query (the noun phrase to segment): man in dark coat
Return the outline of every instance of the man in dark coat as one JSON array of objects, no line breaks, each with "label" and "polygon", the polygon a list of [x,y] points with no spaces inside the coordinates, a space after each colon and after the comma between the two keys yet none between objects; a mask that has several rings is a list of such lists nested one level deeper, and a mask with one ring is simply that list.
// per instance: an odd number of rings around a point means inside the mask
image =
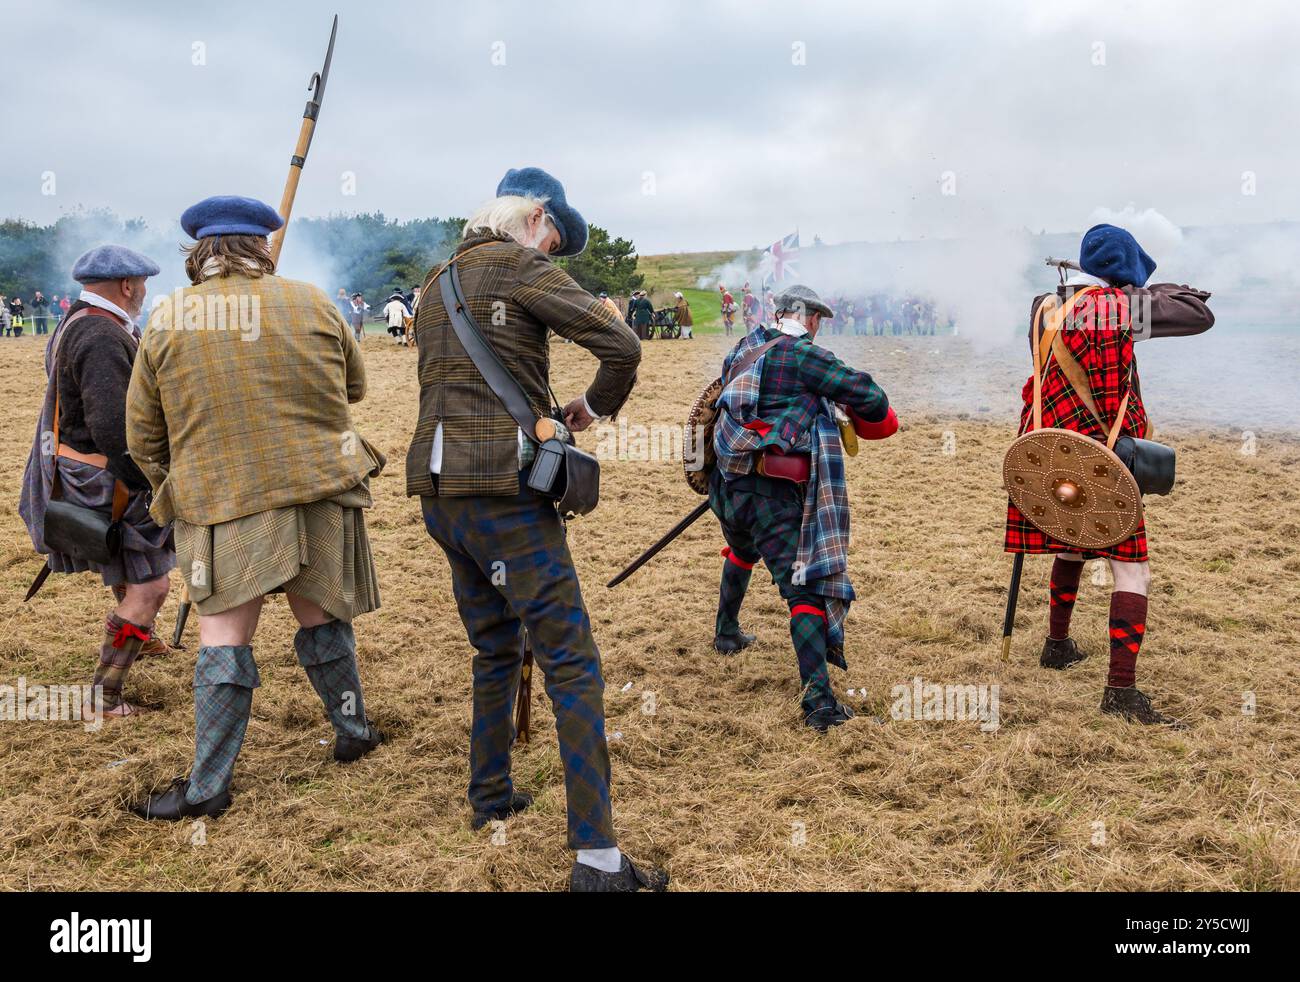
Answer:
[{"label": "man in dark coat", "polygon": [[646,295],[645,291],[637,291],[629,304],[629,312],[633,327],[638,337],[643,340],[649,336],[651,322],[653,318],[653,305]]},{"label": "man in dark coat", "polygon": [[[47,394],[24,476],[20,510],[37,551],[47,555],[47,567],[54,572],[95,571],[114,592],[119,604],[107,616],[94,685],[102,690],[105,715],[126,717],[137,710],[123,698],[123,687],[132,664],[142,655],[166,653],[168,647],[153,635],[154,620],[167,596],[175,555],[169,528],[160,527],[148,515],[150,484],[128,453],[125,426],[126,394],[139,342],[135,321],[143,308],[147,279],[160,271],[148,257],[111,244],[90,250],[77,261],[72,275],[85,289],[52,336],[46,351]],[[46,506],[57,485],[57,492],[64,502],[112,513],[122,521],[124,537],[121,553],[106,565],[51,550],[43,540]]]}]

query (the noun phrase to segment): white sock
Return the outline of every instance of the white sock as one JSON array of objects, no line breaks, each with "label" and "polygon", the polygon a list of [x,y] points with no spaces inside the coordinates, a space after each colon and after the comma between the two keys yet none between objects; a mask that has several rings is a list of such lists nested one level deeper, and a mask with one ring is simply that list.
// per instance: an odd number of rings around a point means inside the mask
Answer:
[{"label": "white sock", "polygon": [[608,873],[618,872],[621,868],[622,855],[619,847],[612,847],[601,849],[584,849],[578,850],[577,857],[578,862]]}]

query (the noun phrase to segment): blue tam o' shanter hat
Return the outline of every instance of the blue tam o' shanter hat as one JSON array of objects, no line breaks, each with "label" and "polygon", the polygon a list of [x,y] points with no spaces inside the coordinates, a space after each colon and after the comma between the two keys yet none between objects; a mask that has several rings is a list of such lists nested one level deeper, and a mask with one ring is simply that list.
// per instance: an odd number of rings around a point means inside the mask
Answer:
[{"label": "blue tam o' shanter hat", "polygon": [[1087,231],[1081,243],[1079,264],[1086,273],[1104,280],[1114,286],[1128,286],[1143,287],[1156,269],[1156,263],[1140,246],[1132,234],[1125,230],[1109,224],[1097,224]]},{"label": "blue tam o' shanter hat", "polygon": [[543,207],[555,223],[561,238],[560,248],[552,255],[559,257],[578,255],[584,250],[588,239],[588,226],[581,214],[567,203],[563,185],[549,173],[537,167],[525,167],[508,171],[497,187],[496,196],[514,195],[548,199]]},{"label": "blue tam o' shanter hat", "polygon": [[212,196],[190,207],[181,215],[181,225],[185,232],[196,240],[217,235],[253,235],[266,236],[282,227],[284,223],[279,214],[267,204],[256,199],[239,196]]}]

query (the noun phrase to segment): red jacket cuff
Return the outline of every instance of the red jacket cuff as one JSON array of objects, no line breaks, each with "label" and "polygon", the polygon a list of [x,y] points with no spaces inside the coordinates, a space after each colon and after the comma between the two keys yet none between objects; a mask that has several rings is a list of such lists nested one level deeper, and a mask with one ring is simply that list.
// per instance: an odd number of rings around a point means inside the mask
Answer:
[{"label": "red jacket cuff", "polygon": [[847,409],[852,421],[855,432],[861,439],[876,440],[887,438],[897,432],[899,426],[899,422],[892,405],[883,420],[876,422],[866,422],[851,409]]}]

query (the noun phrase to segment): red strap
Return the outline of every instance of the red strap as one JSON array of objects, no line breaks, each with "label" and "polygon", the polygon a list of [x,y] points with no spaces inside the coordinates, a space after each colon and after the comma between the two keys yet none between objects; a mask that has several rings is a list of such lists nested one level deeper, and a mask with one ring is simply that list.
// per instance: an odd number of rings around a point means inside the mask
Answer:
[{"label": "red strap", "polygon": [[746,570],[752,570],[757,561],[751,563],[747,563],[735,556],[729,546],[722,549],[720,554],[728,561],[740,568]]},{"label": "red strap", "polygon": [[771,424],[759,419],[756,419],[743,424],[743,428],[759,433],[760,437],[766,437],[773,428]]},{"label": "red strap", "polygon": [[117,630],[112,644],[114,648],[121,649],[129,639],[134,638],[146,643],[150,637],[150,633],[129,622],[123,622]]},{"label": "red strap", "polygon": [[809,604],[796,604],[791,610],[791,618],[804,614],[817,616],[826,621],[827,616],[824,610]]}]

